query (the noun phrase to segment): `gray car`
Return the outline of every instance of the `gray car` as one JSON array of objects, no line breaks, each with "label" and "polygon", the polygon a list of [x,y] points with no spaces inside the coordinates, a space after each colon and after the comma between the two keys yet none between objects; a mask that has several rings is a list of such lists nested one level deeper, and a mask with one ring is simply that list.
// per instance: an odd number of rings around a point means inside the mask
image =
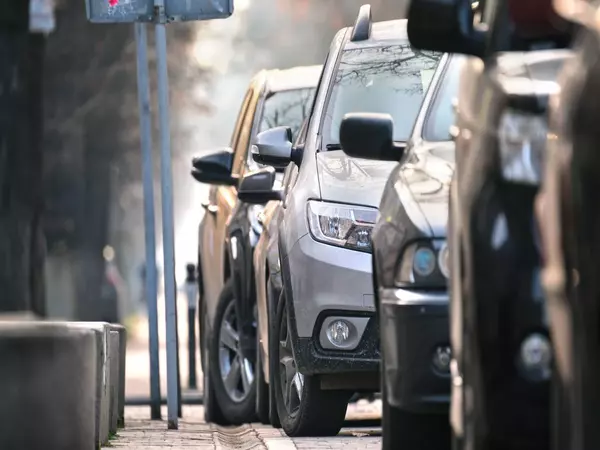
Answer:
[{"label": "gray car", "polygon": [[[343,29],[334,36],[307,125],[293,145],[290,129],[279,127],[260,133],[252,150],[255,160],[265,164],[290,164],[281,195],[283,199],[277,219],[277,252],[280,260],[273,265],[281,269],[282,292],[268,328],[270,345],[269,359],[278,415],[285,433],[292,436],[337,434],[343,423],[348,401],[353,392],[379,391],[379,335],[375,312],[372,277],[371,233],[378,215],[377,207],[394,163],[350,158],[342,152],[339,142],[339,127],[344,114],[355,111],[388,113],[395,119],[395,141],[403,142],[408,139],[441,54],[414,51],[408,42],[405,20],[371,23],[370,8],[366,5],[361,8],[354,27]],[[267,198],[268,183],[274,181],[274,173],[264,170],[246,176],[239,191],[246,185],[254,195],[263,189]]]},{"label": "gray car", "polygon": [[439,65],[408,143],[402,151],[364,145],[364,142],[392,142],[393,123],[388,115],[354,113],[346,116],[341,127],[340,140],[346,153],[352,156],[400,162],[391,174],[380,203],[380,217],[373,231],[373,263],[377,309],[381,327],[382,371],[382,449],[424,449],[423,441],[427,440],[427,448],[443,449],[450,446],[449,408],[450,400],[450,369],[451,353],[449,344],[448,289],[449,266],[446,233],[450,181],[454,173],[455,150],[450,133],[455,117],[453,103],[458,94],[459,78],[465,59],[462,55],[444,55]]},{"label": "gray car", "polygon": [[[211,184],[208,200],[202,204],[206,212],[199,226],[198,244],[200,345],[202,366],[204,377],[204,408],[206,421],[224,425],[239,424],[255,420],[256,385],[260,384],[261,372],[255,370],[255,335],[253,311],[255,302],[253,288],[252,253],[261,230],[255,219],[262,207],[243,203],[237,199],[238,182],[244,173],[259,167],[249,155],[249,150],[259,132],[277,125],[281,119],[291,127],[290,133],[296,134],[311,104],[322,66],[305,66],[281,70],[263,70],[253,77],[243,100],[229,147],[194,158],[192,174],[197,181]],[[267,420],[259,415],[261,421]]]}]

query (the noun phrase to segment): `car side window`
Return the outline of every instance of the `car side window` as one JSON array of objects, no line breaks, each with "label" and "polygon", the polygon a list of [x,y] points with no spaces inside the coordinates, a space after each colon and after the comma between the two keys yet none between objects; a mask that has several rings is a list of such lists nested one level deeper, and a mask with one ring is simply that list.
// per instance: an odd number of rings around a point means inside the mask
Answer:
[{"label": "car side window", "polygon": [[249,148],[254,116],[257,106],[257,102],[258,96],[251,89],[248,93],[248,105],[244,114],[238,133],[237,140],[233,148],[235,153],[232,174],[242,176],[246,168],[248,150]]},{"label": "car side window", "polygon": [[[284,203],[288,192],[294,185],[297,178],[298,172],[298,168],[295,163],[292,162],[288,164],[285,170],[282,182]],[[294,145],[295,148],[301,147],[305,144],[307,133],[309,121],[309,116],[303,122],[295,142]]]},{"label": "car side window", "polygon": [[245,96],[239,111],[238,115],[234,129],[231,140],[230,145],[233,150],[235,150],[239,137],[241,127],[252,96],[252,91],[248,90]]},{"label": "car side window", "polygon": [[309,117],[306,117],[303,121],[303,122],[299,130],[298,135],[294,144],[294,147],[300,147],[304,145],[306,140],[307,131],[308,127]]}]

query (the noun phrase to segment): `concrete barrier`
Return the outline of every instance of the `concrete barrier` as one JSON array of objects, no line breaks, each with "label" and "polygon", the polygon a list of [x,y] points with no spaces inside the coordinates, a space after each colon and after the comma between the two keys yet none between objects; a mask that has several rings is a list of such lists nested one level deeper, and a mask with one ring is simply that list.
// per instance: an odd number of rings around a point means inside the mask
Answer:
[{"label": "concrete barrier", "polygon": [[0,323],[0,449],[55,450],[95,450],[95,416],[97,361],[97,338],[93,330],[68,326],[68,324],[11,321]]},{"label": "concrete barrier", "polygon": [[94,330],[96,337],[97,359],[96,381],[95,392],[96,397],[95,414],[95,440],[98,448],[107,443],[109,439],[109,424],[110,420],[109,411],[110,390],[109,381],[110,362],[108,356],[109,334],[111,329],[109,324],[105,322],[69,322],[67,326]]},{"label": "concrete barrier", "polygon": [[110,361],[108,353],[111,325],[106,322],[76,322],[54,321],[37,321],[38,326],[64,326],[91,330],[95,333],[96,341],[96,361],[95,408],[95,435],[96,449],[109,442],[110,432]]},{"label": "concrete barrier", "polygon": [[118,423],[118,407],[119,385],[119,331],[113,331],[111,326],[110,333],[108,350],[109,360],[109,424],[109,432],[112,436],[117,433]]},{"label": "concrete barrier", "polygon": [[111,329],[119,333],[119,357],[118,392],[117,427],[122,429],[125,425],[124,415],[125,403],[126,370],[126,359],[127,337],[127,330],[123,325],[117,324],[111,324]]}]

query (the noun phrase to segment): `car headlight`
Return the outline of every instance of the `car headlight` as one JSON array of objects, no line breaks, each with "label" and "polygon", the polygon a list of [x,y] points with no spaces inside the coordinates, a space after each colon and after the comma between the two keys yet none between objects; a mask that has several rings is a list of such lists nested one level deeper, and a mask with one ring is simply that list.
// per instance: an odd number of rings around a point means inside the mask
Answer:
[{"label": "car headlight", "polygon": [[377,218],[378,210],[374,208],[314,201],[308,201],[307,211],[310,234],[314,239],[321,242],[365,252],[371,252],[371,234]]},{"label": "car headlight", "polygon": [[396,284],[401,285],[421,285],[424,287],[445,287],[450,274],[449,267],[449,256],[447,244],[443,239],[435,239],[431,240],[423,240],[411,243],[406,248],[398,265],[395,280]]},{"label": "car headlight", "polygon": [[498,139],[502,172],[504,179],[512,182],[537,185],[540,181],[548,130],[546,118],[539,115],[521,113],[513,110],[509,110],[501,114]]}]

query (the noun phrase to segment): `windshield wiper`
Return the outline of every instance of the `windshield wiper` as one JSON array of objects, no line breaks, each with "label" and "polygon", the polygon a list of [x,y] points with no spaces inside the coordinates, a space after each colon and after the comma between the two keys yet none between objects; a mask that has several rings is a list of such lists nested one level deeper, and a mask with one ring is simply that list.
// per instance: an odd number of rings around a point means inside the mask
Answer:
[{"label": "windshield wiper", "polygon": [[337,143],[339,144],[328,144],[325,146],[327,150],[341,150],[342,148],[341,144]]}]

